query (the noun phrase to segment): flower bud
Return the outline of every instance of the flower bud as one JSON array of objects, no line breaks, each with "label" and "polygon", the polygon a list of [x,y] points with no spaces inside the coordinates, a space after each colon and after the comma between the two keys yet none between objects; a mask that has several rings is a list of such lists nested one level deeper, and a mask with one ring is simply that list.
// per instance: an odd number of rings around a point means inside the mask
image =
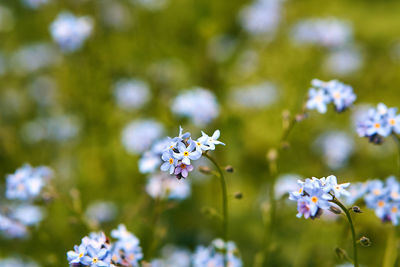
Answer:
[{"label": "flower bud", "polygon": [[333,213],[337,214],[341,214],[342,213],[340,209],[334,206],[332,206],[328,209]]},{"label": "flower bud", "polygon": [[231,173],[235,172],[234,171],[234,168],[230,165],[229,165],[225,167],[225,171]]},{"label": "flower bud", "polygon": [[340,260],[346,260],[348,257],[347,252],[344,250],[338,247],[338,248],[335,249],[336,254]]},{"label": "flower bud", "polygon": [[278,157],[278,153],[276,149],[270,149],[267,154],[267,160],[271,162],[276,161],[277,157]]},{"label": "flower bud", "polygon": [[198,170],[202,173],[207,175],[211,174],[211,169],[207,166],[199,166]]},{"label": "flower bud", "polygon": [[235,198],[238,199],[242,199],[243,198],[243,194],[240,192],[236,192],[234,195]]},{"label": "flower bud", "polygon": [[362,209],[361,211],[360,207],[356,206],[353,206],[352,209],[353,212],[358,213],[362,213]]},{"label": "flower bud", "polygon": [[365,247],[369,247],[371,244],[371,243],[370,239],[364,236],[362,237],[361,237],[359,241],[361,245]]}]

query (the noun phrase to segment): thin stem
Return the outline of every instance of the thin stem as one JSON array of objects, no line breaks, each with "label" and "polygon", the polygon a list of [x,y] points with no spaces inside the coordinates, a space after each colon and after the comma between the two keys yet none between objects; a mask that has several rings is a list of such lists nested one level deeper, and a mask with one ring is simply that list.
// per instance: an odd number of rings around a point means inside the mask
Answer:
[{"label": "thin stem", "polygon": [[399,137],[395,134],[393,132],[392,136],[397,145],[398,151],[398,170],[400,176],[400,141]]},{"label": "thin stem", "polygon": [[354,267],[358,267],[359,266],[358,262],[357,251],[357,243],[354,226],[353,223],[350,212],[349,211],[338,199],[335,198],[331,201],[334,203],[338,205],[343,211],[345,213],[350,225],[351,231],[352,232],[353,248]]},{"label": "thin stem", "polygon": [[224,266],[227,266],[227,252],[228,232],[228,208],[227,191],[226,180],[225,182],[224,174],[222,170],[218,164],[215,159],[206,153],[202,154],[213,163],[217,170],[218,171],[221,185],[222,193],[222,199],[223,219],[223,238],[225,242],[225,251]]}]

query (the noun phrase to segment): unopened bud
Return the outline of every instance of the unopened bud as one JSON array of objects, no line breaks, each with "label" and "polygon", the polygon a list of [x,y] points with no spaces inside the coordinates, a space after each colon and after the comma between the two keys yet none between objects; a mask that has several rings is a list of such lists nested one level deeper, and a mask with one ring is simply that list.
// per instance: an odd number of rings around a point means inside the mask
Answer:
[{"label": "unopened bud", "polygon": [[296,117],[296,121],[299,122],[305,119],[306,118],[306,114],[304,113],[300,113],[302,114],[297,114]]},{"label": "unopened bud", "polygon": [[201,173],[206,174],[206,175],[211,174],[211,169],[209,167],[205,166],[199,166],[199,168],[198,168]]},{"label": "unopened bud", "polygon": [[234,168],[230,165],[229,165],[225,167],[225,171],[231,173],[235,172],[234,171]]},{"label": "unopened bud", "polygon": [[243,198],[243,194],[240,192],[236,192],[234,195],[235,198],[238,199],[242,199]]},{"label": "unopened bud", "polygon": [[353,212],[358,213],[362,213],[362,209],[361,211],[360,207],[356,206],[353,206],[352,209]]},{"label": "unopened bud", "polygon": [[333,213],[337,214],[341,214],[342,213],[340,209],[334,206],[332,206],[328,209]]},{"label": "unopened bud", "polygon": [[284,143],[283,141],[281,145],[282,149],[286,149],[290,148],[290,143],[286,141]]},{"label": "unopened bud", "polygon": [[370,239],[364,236],[362,237],[361,237],[359,241],[361,245],[365,247],[369,247],[371,244],[371,243]]},{"label": "unopened bud", "polygon": [[271,162],[276,161],[278,154],[276,149],[270,149],[267,154],[267,160]]}]

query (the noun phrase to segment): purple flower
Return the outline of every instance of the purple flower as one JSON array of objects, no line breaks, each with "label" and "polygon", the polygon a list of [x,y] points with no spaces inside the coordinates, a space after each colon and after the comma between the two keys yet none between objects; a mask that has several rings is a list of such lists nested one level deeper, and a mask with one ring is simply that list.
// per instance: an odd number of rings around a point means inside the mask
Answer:
[{"label": "purple flower", "polygon": [[178,179],[183,178],[181,177],[185,178],[187,177],[189,172],[190,172],[195,168],[191,165],[187,165],[183,163],[182,163],[176,167],[174,173]]}]

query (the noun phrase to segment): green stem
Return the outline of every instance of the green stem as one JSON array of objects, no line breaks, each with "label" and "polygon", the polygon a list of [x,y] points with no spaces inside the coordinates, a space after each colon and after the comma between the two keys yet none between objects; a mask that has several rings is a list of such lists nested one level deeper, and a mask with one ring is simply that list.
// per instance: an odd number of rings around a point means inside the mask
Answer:
[{"label": "green stem", "polygon": [[398,172],[400,176],[400,141],[399,137],[395,134],[393,132],[392,136],[397,145],[398,151]]},{"label": "green stem", "polygon": [[345,213],[351,228],[353,244],[353,255],[354,267],[358,267],[359,266],[358,262],[357,249],[357,243],[355,231],[353,223],[350,212],[349,211],[338,199],[335,198],[331,201],[334,203],[338,205],[343,211]]},{"label": "green stem", "polygon": [[223,238],[225,242],[225,251],[224,266],[227,266],[227,252],[228,232],[228,208],[227,191],[226,180],[225,182],[224,174],[222,170],[218,164],[215,159],[206,153],[202,154],[213,163],[217,170],[219,174],[220,181],[222,192],[222,199],[223,219]]}]

